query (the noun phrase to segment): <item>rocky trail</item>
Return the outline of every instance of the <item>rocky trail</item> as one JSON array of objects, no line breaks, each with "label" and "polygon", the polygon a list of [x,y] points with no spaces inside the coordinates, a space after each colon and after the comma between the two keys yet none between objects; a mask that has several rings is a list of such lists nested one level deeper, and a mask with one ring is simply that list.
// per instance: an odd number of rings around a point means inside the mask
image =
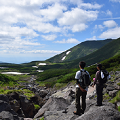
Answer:
[{"label": "rocky trail", "polygon": [[[52,89],[43,87],[39,87],[34,81],[36,79],[32,76],[29,82],[30,83],[24,83],[24,88],[28,89],[34,92],[35,94],[36,95],[29,100],[24,96],[19,94],[20,93],[12,93],[9,95],[0,95],[0,120],[40,120],[44,117],[44,120],[120,120],[120,113],[117,109],[118,106],[120,106],[120,103],[119,99],[115,104],[110,103],[108,99],[103,100],[103,106],[99,107],[95,106],[96,102],[96,94],[95,87],[89,87],[87,95],[86,105],[87,103],[87,105],[85,113],[80,116],[72,114],[75,109],[75,85],[69,85],[67,86],[63,89],[56,91]],[[118,91],[120,91],[120,86],[116,83],[120,83],[120,71],[116,71],[115,73],[111,72],[110,74],[114,76],[113,80],[108,81],[107,84],[106,88],[104,88],[103,94],[107,93],[111,98],[111,99],[115,97]],[[39,110],[35,110],[34,105],[34,104],[38,104],[38,105],[42,106]]]}]

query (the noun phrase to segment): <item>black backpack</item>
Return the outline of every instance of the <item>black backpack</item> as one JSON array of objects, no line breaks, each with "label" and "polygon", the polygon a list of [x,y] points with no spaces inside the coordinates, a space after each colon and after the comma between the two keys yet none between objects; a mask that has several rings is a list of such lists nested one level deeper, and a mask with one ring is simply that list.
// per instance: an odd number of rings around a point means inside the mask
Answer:
[{"label": "black backpack", "polygon": [[101,84],[105,84],[107,82],[108,78],[107,77],[109,76],[109,72],[106,70],[101,70],[100,75],[101,77],[101,72],[103,72],[104,76],[104,78],[101,78],[100,83]]},{"label": "black backpack", "polygon": [[80,79],[82,80],[80,85],[82,85],[80,86],[84,88],[90,85],[91,83],[91,81],[89,75],[86,71],[87,70],[82,71],[83,70],[79,70],[81,71],[81,76]]}]

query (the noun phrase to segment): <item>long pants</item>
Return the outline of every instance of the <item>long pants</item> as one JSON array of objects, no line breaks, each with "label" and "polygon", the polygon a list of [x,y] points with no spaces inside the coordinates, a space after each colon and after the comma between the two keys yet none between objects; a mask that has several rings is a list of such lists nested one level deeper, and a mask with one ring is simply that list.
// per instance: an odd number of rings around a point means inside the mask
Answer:
[{"label": "long pants", "polygon": [[103,85],[97,85],[96,83],[96,87],[97,99],[97,105],[102,105],[103,95],[102,91],[103,93]]},{"label": "long pants", "polygon": [[[79,89],[81,88],[76,88],[76,97],[75,101],[76,107],[76,112],[79,113],[84,113],[84,112],[86,108],[86,98],[87,92],[83,92]],[[81,97],[81,101],[82,103],[80,105],[80,99]]]}]

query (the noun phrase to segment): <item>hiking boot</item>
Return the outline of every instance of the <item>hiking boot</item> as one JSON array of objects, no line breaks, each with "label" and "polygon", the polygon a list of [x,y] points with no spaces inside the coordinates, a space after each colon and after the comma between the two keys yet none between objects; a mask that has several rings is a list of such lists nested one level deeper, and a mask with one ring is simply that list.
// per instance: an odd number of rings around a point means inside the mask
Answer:
[{"label": "hiking boot", "polygon": [[73,113],[76,115],[81,115],[81,113],[79,112],[74,111]]}]

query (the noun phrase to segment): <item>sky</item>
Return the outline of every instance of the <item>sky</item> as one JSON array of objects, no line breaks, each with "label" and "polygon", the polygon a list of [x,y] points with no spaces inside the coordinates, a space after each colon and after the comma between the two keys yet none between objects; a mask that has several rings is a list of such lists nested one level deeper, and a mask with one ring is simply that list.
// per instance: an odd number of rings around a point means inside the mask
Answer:
[{"label": "sky", "polygon": [[87,40],[103,40],[111,38],[114,39],[120,37],[120,0],[0,0],[0,57],[0,61],[10,63],[15,63],[19,64],[34,61],[43,61],[54,56],[63,52]]}]

